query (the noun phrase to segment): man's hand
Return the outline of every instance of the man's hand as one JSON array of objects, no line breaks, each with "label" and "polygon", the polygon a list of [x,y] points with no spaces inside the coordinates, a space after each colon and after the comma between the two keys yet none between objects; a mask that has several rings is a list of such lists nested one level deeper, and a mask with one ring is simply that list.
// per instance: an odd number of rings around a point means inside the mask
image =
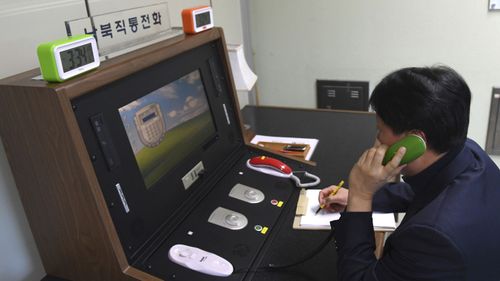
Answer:
[{"label": "man's hand", "polygon": [[381,145],[376,147],[371,148],[363,153],[356,164],[352,167],[349,177],[349,190],[347,210],[350,211],[372,211],[372,202],[373,196],[377,190],[390,181],[390,179],[400,173],[405,166],[399,166],[399,164],[406,151],[406,147],[401,147],[390,162],[384,166],[381,164],[388,146],[385,145]]},{"label": "man's hand", "polygon": [[331,192],[338,186],[332,185],[328,187],[321,190],[319,194],[318,200],[320,204],[324,206],[324,209],[336,212],[340,212],[344,210],[347,204],[348,194],[349,191],[345,188],[340,188],[334,196],[330,196]]}]

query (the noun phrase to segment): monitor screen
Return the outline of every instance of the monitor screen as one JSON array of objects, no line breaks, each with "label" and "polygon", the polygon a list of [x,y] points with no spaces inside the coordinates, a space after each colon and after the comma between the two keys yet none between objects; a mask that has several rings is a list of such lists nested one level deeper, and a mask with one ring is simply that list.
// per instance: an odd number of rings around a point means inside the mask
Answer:
[{"label": "monitor screen", "polygon": [[194,150],[198,148],[211,137],[215,134],[215,126],[210,112],[205,90],[202,81],[199,70],[196,70],[176,80],[137,99],[118,109],[137,163],[147,189],[151,187]]},{"label": "monitor screen", "polygon": [[[145,245],[154,234],[164,229],[168,232],[178,213],[191,208],[192,202],[213,188],[213,181],[218,180],[224,167],[239,157],[244,150],[244,142],[234,94],[222,39],[215,40],[210,36],[202,43],[193,36],[188,40],[165,42],[170,47],[165,53],[162,46],[146,47],[143,52],[126,54],[123,59],[132,58],[129,63],[118,63],[99,75],[91,75],[99,83],[106,83],[88,93],[76,96],[71,101],[89,156],[127,258],[132,261],[138,258]],[[195,177],[201,171],[203,176]]]}]

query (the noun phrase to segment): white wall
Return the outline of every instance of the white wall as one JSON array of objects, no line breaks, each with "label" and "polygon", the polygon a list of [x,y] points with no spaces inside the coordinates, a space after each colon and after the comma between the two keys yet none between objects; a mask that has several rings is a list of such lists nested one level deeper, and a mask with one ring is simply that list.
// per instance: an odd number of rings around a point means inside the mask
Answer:
[{"label": "white wall", "polygon": [[[227,44],[244,44],[244,42],[242,30],[243,30],[241,18],[241,8],[240,1],[216,0],[212,0],[212,6],[214,10],[214,24],[217,26],[222,26],[224,29],[224,34]],[[237,92],[239,103],[241,108],[248,104],[248,92]]]},{"label": "white wall", "polygon": [[37,63],[36,52],[36,48],[39,43],[46,41],[58,39],[66,34],[65,30],[64,21],[70,19],[85,17],[86,13],[84,2],[80,0],[54,0],[50,1],[30,0],[19,0],[15,1],[0,1],[0,34],[2,39],[0,49],[0,59],[2,66],[0,69],[0,77],[6,77],[35,67]]},{"label": "white wall", "polygon": [[[64,20],[77,19],[87,16],[84,0],[64,0],[52,1],[30,0],[18,0],[16,1],[0,1],[0,35],[2,42],[0,49],[0,79],[12,75],[38,67],[36,55],[36,48],[39,43],[62,38],[66,35],[64,24]],[[2,143],[0,141],[0,248],[4,254],[0,255],[0,281],[36,281],[41,279],[45,274],[34,240],[24,213]],[[239,1],[209,0],[173,0],[167,1],[170,15],[170,22],[172,26],[181,26],[181,9],[188,7],[213,4],[217,25],[225,27],[226,41],[234,43],[242,43],[242,37]],[[162,2],[161,0],[90,0],[90,9],[93,14],[104,13]]]},{"label": "white wall", "polygon": [[[443,0],[439,1],[429,0],[410,1],[392,0],[366,1],[317,0],[313,1],[283,0],[251,0],[250,5],[251,30],[255,69],[259,77],[258,84],[260,104],[316,108],[315,80],[320,79],[370,81],[370,91],[386,74],[401,67],[412,66],[426,66],[438,63],[449,65],[458,71],[467,81],[473,94],[471,109],[469,136],[484,147],[485,143],[492,87],[500,85],[500,32],[500,12],[488,12],[488,0],[465,1]],[[498,166],[500,158],[496,156]]]}]

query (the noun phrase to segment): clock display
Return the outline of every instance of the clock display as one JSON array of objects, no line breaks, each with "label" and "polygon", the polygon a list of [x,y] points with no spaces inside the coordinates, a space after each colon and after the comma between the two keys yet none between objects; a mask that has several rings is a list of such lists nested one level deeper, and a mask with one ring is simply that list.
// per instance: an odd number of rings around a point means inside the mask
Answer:
[{"label": "clock display", "polygon": [[87,44],[83,45],[73,48],[60,52],[60,56],[63,69],[63,72],[67,72],[80,67],[94,62],[94,56],[92,47],[91,42]]},{"label": "clock display", "polygon": [[213,12],[211,6],[198,6],[200,7],[195,7],[182,10],[182,19],[183,29],[185,33],[190,34],[194,34],[211,28],[214,26],[213,19]]},{"label": "clock display", "polygon": [[96,68],[100,65],[99,55],[96,41],[93,36],[85,34],[81,34],[48,42],[42,43],[37,47],[37,53],[41,72],[43,79],[49,82],[61,82]]},{"label": "clock display", "polygon": [[200,13],[195,15],[196,19],[196,27],[198,28],[202,26],[206,25],[210,23],[210,11],[206,11],[208,12]]}]

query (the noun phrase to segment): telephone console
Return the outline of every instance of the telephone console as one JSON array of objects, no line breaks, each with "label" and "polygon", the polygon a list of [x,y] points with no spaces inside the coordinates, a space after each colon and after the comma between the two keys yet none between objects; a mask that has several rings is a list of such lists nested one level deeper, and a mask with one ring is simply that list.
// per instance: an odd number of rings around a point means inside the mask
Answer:
[{"label": "telephone console", "polygon": [[[246,166],[247,159],[260,156],[252,156],[256,151],[251,151],[236,163],[214,187],[202,201],[198,202],[181,224],[177,226],[152,255],[143,263],[149,267],[150,273],[160,276],[168,276],[173,274],[180,280],[218,280],[210,278],[210,273],[195,269],[187,265],[182,265],[168,257],[172,262],[167,261],[165,254],[178,244],[194,246],[208,252],[216,253],[236,268],[249,268],[269,238],[274,229],[282,223],[279,219],[294,190],[293,183],[284,178],[271,176],[261,173],[251,173]],[[226,280],[245,280],[246,272],[233,273]],[[290,163],[290,170],[299,163]],[[223,242],[214,244],[215,239]]]},{"label": "telephone console", "polygon": [[[210,276],[182,268],[177,264],[169,262],[167,254],[172,246],[177,244],[194,245],[206,251],[218,253],[238,268],[250,268],[278,222],[282,212],[294,190],[293,184],[286,179],[247,172],[246,160],[255,156],[257,150],[245,146],[237,114],[238,109],[234,102],[228,69],[224,63],[224,53],[221,43],[211,41],[184,52],[97,89],[90,94],[79,97],[71,102],[75,108],[75,114],[89,154],[96,155],[93,165],[105,199],[110,206],[109,210],[126,256],[133,265],[148,273],[161,278],[175,274],[179,280],[210,280]],[[250,189],[232,191],[238,198],[231,197],[231,190],[237,183],[258,188],[262,193]],[[89,122],[97,113],[101,118],[100,128],[96,128]],[[292,167],[299,162],[289,162],[282,172],[292,175]],[[278,165],[279,159],[262,156],[265,160]],[[211,36],[213,29],[194,36]],[[237,254],[241,247],[247,249],[243,256]],[[240,281],[245,275],[230,277]],[[110,165],[105,159],[111,159],[115,165]],[[215,239],[225,243],[214,243]]]}]

